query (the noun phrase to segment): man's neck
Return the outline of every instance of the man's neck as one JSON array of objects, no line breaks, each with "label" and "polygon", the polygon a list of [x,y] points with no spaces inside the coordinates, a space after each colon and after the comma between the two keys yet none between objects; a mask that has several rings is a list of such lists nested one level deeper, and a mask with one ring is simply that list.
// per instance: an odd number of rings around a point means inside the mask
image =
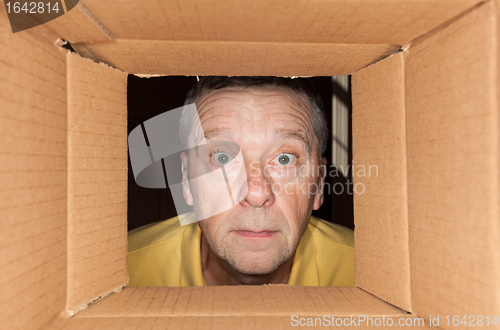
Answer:
[{"label": "man's neck", "polygon": [[250,275],[241,273],[237,271],[228,263],[217,256],[210,247],[202,233],[201,238],[200,250],[202,269],[205,281],[208,286],[239,285],[252,285],[275,284],[286,284],[289,278],[294,255],[287,261],[278,267],[278,269],[272,273],[260,275]]}]

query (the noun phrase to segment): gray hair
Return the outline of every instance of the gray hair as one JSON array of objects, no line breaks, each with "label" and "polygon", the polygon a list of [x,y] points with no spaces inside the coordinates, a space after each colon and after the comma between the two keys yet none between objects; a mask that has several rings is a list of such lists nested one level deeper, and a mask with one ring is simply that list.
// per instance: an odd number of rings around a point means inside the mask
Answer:
[{"label": "gray hair", "polygon": [[[272,87],[279,87],[290,90],[298,94],[303,94],[308,97],[311,113],[311,118],[313,129],[318,141],[318,154],[321,159],[326,150],[328,141],[328,128],[325,117],[323,103],[310,81],[306,78],[299,78],[293,79],[280,77],[258,76],[244,76],[236,77],[214,76],[206,76],[201,78],[187,94],[184,105],[196,103],[202,95],[212,90],[221,89],[231,87],[255,88]],[[180,120],[179,132],[186,149],[189,148],[188,143],[188,132],[192,121],[184,110]]]}]

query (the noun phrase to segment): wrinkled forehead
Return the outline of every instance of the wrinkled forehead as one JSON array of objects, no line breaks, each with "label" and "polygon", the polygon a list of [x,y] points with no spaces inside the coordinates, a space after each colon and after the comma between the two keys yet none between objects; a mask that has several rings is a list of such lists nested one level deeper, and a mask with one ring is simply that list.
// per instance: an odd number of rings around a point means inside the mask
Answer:
[{"label": "wrinkled forehead", "polygon": [[311,114],[310,104],[306,94],[282,87],[270,86],[252,86],[248,87],[230,87],[219,89],[206,91],[196,100],[196,104],[200,120],[205,116],[215,112],[219,114],[226,112],[230,112],[233,107],[239,105],[254,109],[261,108],[261,109],[270,108],[285,112],[302,114],[308,118]]},{"label": "wrinkled forehead", "polygon": [[229,88],[209,91],[197,100],[197,110],[202,129],[206,133],[222,128],[227,132],[234,130],[241,133],[251,130],[253,135],[268,134],[272,131],[285,130],[296,131],[306,136],[307,140],[314,140],[314,135],[312,125],[310,104],[307,95],[279,87],[267,86],[269,87]]}]

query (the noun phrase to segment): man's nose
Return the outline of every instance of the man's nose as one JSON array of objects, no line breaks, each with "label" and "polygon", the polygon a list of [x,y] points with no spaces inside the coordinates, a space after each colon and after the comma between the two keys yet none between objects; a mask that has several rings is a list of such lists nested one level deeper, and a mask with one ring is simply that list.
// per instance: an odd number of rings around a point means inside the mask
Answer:
[{"label": "man's nose", "polygon": [[265,175],[263,167],[259,164],[259,166],[255,163],[248,165],[246,170],[247,174],[247,181],[248,191],[244,199],[239,203],[244,206],[261,207],[268,207],[272,205],[275,200],[275,196],[272,190],[272,187]]}]

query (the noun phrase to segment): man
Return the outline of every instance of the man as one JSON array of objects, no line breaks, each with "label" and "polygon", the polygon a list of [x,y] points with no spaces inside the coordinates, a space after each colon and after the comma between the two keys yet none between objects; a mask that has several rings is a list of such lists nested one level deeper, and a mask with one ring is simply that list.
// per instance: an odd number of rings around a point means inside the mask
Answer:
[{"label": "man", "polygon": [[[199,170],[199,152],[195,151],[198,137],[186,135],[186,126],[181,118],[181,133],[189,150],[181,154],[183,195],[188,205],[194,205],[194,212],[187,215],[192,223],[183,227],[176,218],[138,228],[129,233],[129,264],[130,286],[180,286],[284,284],[318,286],[354,286],[354,263],[353,232],[349,229],[312,217],[311,213],[322,205],[326,159],[322,157],[327,145],[327,127],[322,110],[322,102],[309,85],[301,79],[269,77],[203,77],[188,94],[186,104],[195,103],[203,133],[208,146],[230,142],[241,151],[246,182],[242,195],[229,209],[197,222],[204,211],[207,191],[192,183]],[[237,162],[236,156],[228,151],[208,147],[211,164],[224,167],[229,174],[232,162]]]}]

